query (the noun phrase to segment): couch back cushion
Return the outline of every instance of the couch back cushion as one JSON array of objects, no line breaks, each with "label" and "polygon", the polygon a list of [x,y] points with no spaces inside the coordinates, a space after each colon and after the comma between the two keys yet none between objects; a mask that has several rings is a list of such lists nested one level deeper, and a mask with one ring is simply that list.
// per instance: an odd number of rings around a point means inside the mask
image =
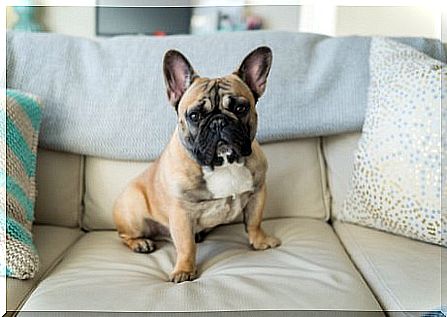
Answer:
[{"label": "couch back cushion", "polygon": [[[321,146],[319,138],[309,138],[292,141],[287,141],[268,144],[262,146],[269,163],[267,178],[268,195],[264,218],[295,217],[306,217],[326,220],[329,216],[329,194],[327,190]],[[86,157],[85,166],[85,211],[82,218],[82,227],[88,230],[105,229],[115,229],[112,217],[112,208],[116,199],[130,180],[138,175],[146,169],[150,163],[146,162],[134,162],[110,160],[94,157]]]},{"label": "couch back cushion", "polygon": [[343,203],[347,195],[350,184],[353,168],[355,151],[357,148],[357,143],[362,133],[350,133],[348,134],[344,134],[325,137],[323,139],[323,151],[327,168],[327,175],[331,197],[331,219],[337,219],[337,216],[341,211],[343,207]]},{"label": "couch back cushion", "polygon": [[39,224],[65,226],[66,227],[78,227],[82,208],[83,184],[83,156],[79,155],[45,150],[39,148],[37,156],[36,184],[37,192],[35,211],[35,223]]}]

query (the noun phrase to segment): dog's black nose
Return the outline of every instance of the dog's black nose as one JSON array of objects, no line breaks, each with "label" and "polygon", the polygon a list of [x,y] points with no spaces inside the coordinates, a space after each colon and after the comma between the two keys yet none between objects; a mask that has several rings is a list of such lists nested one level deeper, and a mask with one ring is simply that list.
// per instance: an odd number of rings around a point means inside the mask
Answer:
[{"label": "dog's black nose", "polygon": [[217,117],[213,119],[210,124],[210,129],[213,131],[218,132],[228,125],[228,122],[226,118],[221,116],[215,116]]}]

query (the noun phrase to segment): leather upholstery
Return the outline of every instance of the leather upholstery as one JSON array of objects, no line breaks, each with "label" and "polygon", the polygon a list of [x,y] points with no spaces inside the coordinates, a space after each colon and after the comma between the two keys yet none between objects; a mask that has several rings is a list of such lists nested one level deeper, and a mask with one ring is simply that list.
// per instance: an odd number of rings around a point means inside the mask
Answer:
[{"label": "leather upholstery", "polygon": [[67,227],[78,227],[82,208],[81,204],[83,193],[83,158],[81,155],[45,150],[39,148],[37,159],[37,167],[36,176],[37,192],[35,212],[35,224],[55,225]]},{"label": "leather upholstery", "polygon": [[194,281],[175,284],[167,281],[175,260],[174,246],[168,242],[158,242],[159,249],[150,254],[136,254],[122,244],[115,231],[97,231],[88,233],[70,250],[64,259],[36,289],[24,306],[22,310],[86,310],[141,311],[177,311],[269,309],[308,309],[381,310],[371,292],[356,270],[330,226],[321,220],[300,218],[290,218],[264,221],[265,230],[283,239],[279,248],[256,252],[250,248],[242,224],[221,226],[210,233],[198,247],[197,263],[200,277]]}]

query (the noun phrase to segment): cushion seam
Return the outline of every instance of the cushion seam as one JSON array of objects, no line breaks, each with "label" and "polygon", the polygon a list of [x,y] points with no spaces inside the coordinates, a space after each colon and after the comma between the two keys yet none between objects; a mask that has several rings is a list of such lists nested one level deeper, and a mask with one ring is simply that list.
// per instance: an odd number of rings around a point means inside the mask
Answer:
[{"label": "cushion seam", "polygon": [[[328,166],[325,154],[324,147],[326,143],[325,138],[321,137],[319,139],[319,146],[317,151],[320,163],[321,175],[321,181],[323,201],[324,207],[326,212],[325,219],[327,221],[332,220],[332,194],[328,174]],[[324,177],[324,182],[323,180]]]},{"label": "cushion seam", "polygon": [[[389,288],[377,270],[375,266],[372,262],[370,258],[366,253],[362,251],[362,249],[355,239],[349,228],[346,224],[341,224],[345,226],[345,231],[354,245],[358,251],[358,253],[367,263],[374,272],[376,277],[377,277],[379,282],[382,286],[384,289],[395,302],[399,307],[400,310],[404,311],[404,309],[402,305],[399,300],[395,297],[393,293]],[[376,295],[380,302],[380,297]],[[386,305],[380,304],[384,307]],[[364,276],[365,280],[367,280],[366,276],[365,278]],[[360,272],[362,272],[361,268]],[[355,262],[354,259],[353,262]]]},{"label": "cushion seam", "polygon": [[77,187],[78,192],[77,195],[77,213],[76,218],[77,226],[78,228],[82,228],[82,219],[84,211],[84,207],[85,185],[85,156],[81,154],[79,162],[79,175],[78,179],[79,183]]}]

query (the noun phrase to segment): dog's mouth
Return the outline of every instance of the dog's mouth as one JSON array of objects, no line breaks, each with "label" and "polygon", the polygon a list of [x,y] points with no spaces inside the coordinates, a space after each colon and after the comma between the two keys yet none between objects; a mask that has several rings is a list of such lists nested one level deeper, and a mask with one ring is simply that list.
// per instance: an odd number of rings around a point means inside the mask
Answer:
[{"label": "dog's mouth", "polygon": [[214,151],[209,151],[210,155],[204,156],[199,155],[196,157],[201,165],[212,167],[227,165],[227,164],[240,163],[241,159],[245,156],[251,154],[251,147],[248,153],[242,154],[240,149],[236,146],[230,144],[222,140],[219,140],[216,145]]},{"label": "dog's mouth", "polygon": [[223,141],[219,141],[217,145],[216,151],[215,155],[213,159],[213,165],[216,166],[221,166],[225,164],[231,164],[240,160],[241,156],[235,148],[227,144]]}]

